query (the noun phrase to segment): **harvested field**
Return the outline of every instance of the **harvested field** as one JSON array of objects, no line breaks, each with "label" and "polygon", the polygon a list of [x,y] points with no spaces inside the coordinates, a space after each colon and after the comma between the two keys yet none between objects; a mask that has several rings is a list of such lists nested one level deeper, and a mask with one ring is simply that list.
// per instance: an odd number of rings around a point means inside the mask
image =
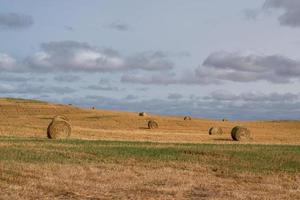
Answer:
[{"label": "harvested field", "polygon": [[[238,143],[263,144],[300,144],[300,121],[233,121],[223,122],[219,120],[214,120],[195,118],[187,123],[183,120],[181,116],[176,117],[152,115],[151,119],[147,116],[142,118],[135,113],[116,111],[82,109],[65,105],[61,105],[32,101],[17,101],[0,99],[0,135],[5,136],[32,136],[40,138],[44,138],[47,127],[54,116],[59,115],[66,116],[72,123],[72,133],[71,138],[76,139],[90,139],[95,140],[99,139],[106,140],[167,142],[184,143],[205,143],[230,144],[235,143],[231,138],[231,131],[234,126],[245,126],[251,130],[252,141],[242,141]],[[223,135],[209,136],[206,132],[212,127],[220,127],[223,131]],[[159,129],[151,130],[148,129],[148,120],[154,119],[159,123]]]},{"label": "harvested field", "polygon": [[[136,113],[83,109],[72,106],[59,105],[34,101],[6,99],[0,99],[0,199],[180,199],[300,199],[300,121],[255,121],[249,122],[212,120],[195,118],[187,123],[181,116],[176,117],[164,116],[139,117]],[[54,117],[62,114],[72,122],[72,134],[68,140],[50,140],[46,138],[47,127]],[[233,141],[231,137],[231,129],[236,126],[244,126],[250,129],[252,140],[246,141]],[[207,133],[210,127],[220,127],[223,131],[223,135],[211,135]],[[159,129],[148,129],[148,122],[152,118],[159,123]]]},{"label": "harvested field", "polygon": [[135,142],[86,141],[80,140],[53,140],[30,138],[21,138],[1,137],[0,142],[0,167],[1,171],[0,180],[0,190],[3,198],[16,199],[36,199],[42,196],[48,199],[109,199],[113,198],[158,199],[247,199],[266,199],[270,197],[274,199],[300,199],[300,146],[268,145],[226,145],[204,144],[182,144]]}]

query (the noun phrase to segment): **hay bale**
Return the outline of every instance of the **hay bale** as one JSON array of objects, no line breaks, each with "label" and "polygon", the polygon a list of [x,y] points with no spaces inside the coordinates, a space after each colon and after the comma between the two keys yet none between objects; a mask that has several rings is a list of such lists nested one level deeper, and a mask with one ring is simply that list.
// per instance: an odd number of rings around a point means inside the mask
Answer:
[{"label": "hay bale", "polygon": [[148,123],[148,128],[150,129],[154,129],[158,128],[158,123],[156,121],[152,120],[151,119]]},{"label": "hay bale", "polygon": [[191,117],[189,116],[185,116],[184,118],[185,122],[187,120],[191,120]]},{"label": "hay bale", "polygon": [[222,121],[225,122],[230,121],[226,118],[223,118]]},{"label": "hay bale", "polygon": [[222,128],[218,127],[211,127],[209,130],[209,135],[219,135],[223,134],[223,132]]},{"label": "hay bale", "polygon": [[95,110],[95,107],[94,106],[90,109]]},{"label": "hay bale", "polygon": [[70,119],[63,115],[59,115],[55,116],[52,120],[55,121],[60,120],[70,122]]},{"label": "hay bale", "polygon": [[250,130],[248,128],[239,126],[237,126],[233,128],[231,132],[231,136],[233,140],[238,141],[250,139]]},{"label": "hay bale", "polygon": [[141,112],[140,111],[139,116],[146,116],[148,115],[144,112]]},{"label": "hay bale", "polygon": [[70,137],[71,133],[71,127],[70,123],[64,120],[53,120],[49,125],[47,129],[47,137],[50,139],[64,139]]}]

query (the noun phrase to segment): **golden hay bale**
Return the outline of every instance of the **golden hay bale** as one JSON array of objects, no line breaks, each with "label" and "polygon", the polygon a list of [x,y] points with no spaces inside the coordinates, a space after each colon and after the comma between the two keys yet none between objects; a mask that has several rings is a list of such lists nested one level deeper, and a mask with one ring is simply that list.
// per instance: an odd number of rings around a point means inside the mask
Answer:
[{"label": "golden hay bale", "polygon": [[67,116],[62,115],[58,115],[54,117],[53,120],[54,121],[58,120],[62,120],[65,121],[70,122],[69,118],[65,117]]},{"label": "golden hay bale", "polygon": [[223,134],[223,132],[222,128],[218,127],[211,127],[209,130],[209,135],[219,135]]},{"label": "golden hay bale", "polygon": [[148,123],[148,128],[150,129],[154,129],[158,128],[158,123],[156,121],[152,120],[151,119]]},{"label": "golden hay bale", "polygon": [[144,112],[141,112],[140,111],[139,116],[146,116],[148,115]]},{"label": "golden hay bale", "polygon": [[231,132],[231,136],[233,140],[238,141],[248,139],[250,139],[250,130],[248,128],[239,126],[237,126],[233,128]]},{"label": "golden hay bale", "polygon": [[190,116],[186,116],[185,115],[184,120],[191,120],[191,117]]},{"label": "golden hay bale", "polygon": [[52,121],[49,125],[47,129],[47,137],[50,139],[61,139],[68,138],[71,134],[71,127],[70,123],[66,121],[61,119],[56,119],[58,120],[52,120]]}]

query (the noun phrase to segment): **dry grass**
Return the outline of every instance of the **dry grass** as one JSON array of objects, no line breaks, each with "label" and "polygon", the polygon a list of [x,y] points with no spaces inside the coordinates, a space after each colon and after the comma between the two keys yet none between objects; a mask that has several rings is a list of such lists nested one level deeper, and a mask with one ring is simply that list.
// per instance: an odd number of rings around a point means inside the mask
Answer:
[{"label": "dry grass", "polygon": [[[223,122],[219,120],[211,120],[195,118],[187,123],[180,117],[158,116],[150,116],[159,122],[159,129],[153,131],[147,130],[147,124],[150,119],[148,116],[141,118],[135,113],[112,111],[81,109],[69,106],[30,102],[31,103],[0,99],[0,135],[13,135],[24,136],[45,137],[45,133],[48,125],[53,117],[57,115],[63,115],[69,118],[72,122],[72,137],[79,139],[94,139],[117,140],[148,141],[160,142],[203,143],[234,143],[231,139],[230,131],[236,125],[248,127],[251,131],[251,136],[254,140],[241,142],[243,143],[260,144],[300,144],[300,121],[255,121],[251,122],[237,121],[233,121]],[[218,135],[210,137],[206,132],[212,126],[221,127],[223,131],[223,135]]]},{"label": "dry grass", "polygon": [[244,174],[232,175],[216,171],[216,172],[200,166],[187,164],[179,165],[141,165],[131,164],[125,165],[121,164],[77,165],[72,165],[50,164],[45,165],[29,164],[24,164],[13,167],[0,164],[1,171],[6,173],[1,175],[1,183],[0,190],[2,199],[100,199],[238,199],[300,199],[300,190],[299,185],[300,175],[294,176],[286,174],[270,175],[265,176]]},{"label": "dry grass", "polygon": [[[139,117],[136,113],[83,109],[72,106],[58,105],[36,101],[29,101],[21,99],[0,99],[0,199],[179,199],[300,199],[300,173],[299,167],[300,121],[225,121],[194,118],[190,121],[184,121],[181,117],[155,116],[151,115],[159,124],[159,129],[149,130],[147,125],[150,117]],[[71,140],[65,141],[53,141],[45,139],[48,125],[55,115],[64,115],[72,121],[72,133]],[[231,129],[236,125],[248,127],[251,131],[252,141],[233,142],[231,138]],[[206,131],[211,127],[221,127],[223,131],[222,135],[209,136]],[[97,140],[138,141],[137,143],[131,142],[103,142]],[[160,143],[147,143],[151,141]],[[291,144],[296,146],[285,146]]]},{"label": "dry grass", "polygon": [[[91,141],[73,140],[59,141],[13,138],[0,138],[0,151],[1,155],[0,162],[0,199],[271,199],[300,199],[300,154],[299,147],[295,146],[231,145],[206,145],[146,143]],[[237,168],[233,167],[236,162]],[[294,164],[290,162],[294,160]]]}]

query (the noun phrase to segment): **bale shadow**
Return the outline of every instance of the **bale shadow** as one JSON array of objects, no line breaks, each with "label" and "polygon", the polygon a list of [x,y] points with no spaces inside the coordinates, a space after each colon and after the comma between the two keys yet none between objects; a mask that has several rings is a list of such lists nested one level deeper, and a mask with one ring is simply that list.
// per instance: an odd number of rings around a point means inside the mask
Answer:
[{"label": "bale shadow", "polygon": [[217,138],[212,140],[216,141],[232,141],[232,139],[228,138]]}]

